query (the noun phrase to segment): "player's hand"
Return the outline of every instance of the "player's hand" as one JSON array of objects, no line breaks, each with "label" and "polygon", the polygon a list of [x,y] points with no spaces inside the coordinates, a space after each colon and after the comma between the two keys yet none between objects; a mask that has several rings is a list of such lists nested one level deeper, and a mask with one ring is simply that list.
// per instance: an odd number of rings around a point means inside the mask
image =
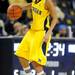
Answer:
[{"label": "player's hand", "polygon": [[20,7],[22,10],[22,5],[21,5],[18,3],[14,3],[10,5],[12,6],[10,7],[15,6],[16,6],[16,5]]}]

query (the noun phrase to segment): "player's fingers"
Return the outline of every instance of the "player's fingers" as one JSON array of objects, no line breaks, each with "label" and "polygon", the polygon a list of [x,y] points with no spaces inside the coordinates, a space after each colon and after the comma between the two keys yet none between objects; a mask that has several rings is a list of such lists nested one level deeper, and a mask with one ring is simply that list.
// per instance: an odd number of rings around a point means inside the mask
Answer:
[{"label": "player's fingers", "polygon": [[47,40],[44,36],[43,42],[47,43]]}]

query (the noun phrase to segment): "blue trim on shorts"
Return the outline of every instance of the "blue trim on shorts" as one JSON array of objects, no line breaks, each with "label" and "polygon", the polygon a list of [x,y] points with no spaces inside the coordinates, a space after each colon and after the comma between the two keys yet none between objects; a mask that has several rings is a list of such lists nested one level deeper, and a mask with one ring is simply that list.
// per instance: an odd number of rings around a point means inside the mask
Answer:
[{"label": "blue trim on shorts", "polygon": [[44,41],[42,45],[42,49],[44,56],[46,53],[46,43]]}]

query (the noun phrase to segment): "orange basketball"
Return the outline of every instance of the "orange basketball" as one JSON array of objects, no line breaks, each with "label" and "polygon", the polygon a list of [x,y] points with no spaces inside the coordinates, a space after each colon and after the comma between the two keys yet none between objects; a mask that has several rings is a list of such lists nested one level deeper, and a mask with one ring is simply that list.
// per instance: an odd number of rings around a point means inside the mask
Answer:
[{"label": "orange basketball", "polygon": [[18,5],[10,5],[7,10],[7,15],[10,20],[15,20],[19,19],[22,15],[22,8]]}]

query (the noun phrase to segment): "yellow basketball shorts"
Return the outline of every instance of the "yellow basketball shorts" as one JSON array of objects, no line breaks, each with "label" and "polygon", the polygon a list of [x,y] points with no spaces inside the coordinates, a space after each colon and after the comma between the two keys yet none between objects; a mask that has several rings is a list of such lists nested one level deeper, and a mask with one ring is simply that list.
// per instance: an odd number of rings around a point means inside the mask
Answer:
[{"label": "yellow basketball shorts", "polygon": [[[45,65],[47,60],[46,55],[47,54],[44,54],[42,49],[43,39],[45,35],[45,31],[39,30],[40,31],[29,30],[25,36],[24,37],[20,44],[15,53],[18,57],[21,57],[26,59],[30,61],[30,62],[34,61],[41,65]],[[48,52],[46,51],[45,51],[46,53]]]}]

